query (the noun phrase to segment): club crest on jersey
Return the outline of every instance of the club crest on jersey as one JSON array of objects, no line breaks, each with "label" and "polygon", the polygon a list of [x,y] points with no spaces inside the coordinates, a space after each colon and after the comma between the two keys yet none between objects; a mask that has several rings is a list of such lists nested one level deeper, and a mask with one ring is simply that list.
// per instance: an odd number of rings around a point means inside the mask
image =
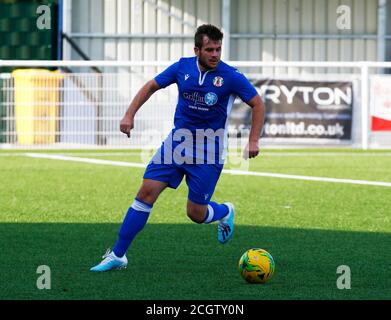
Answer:
[{"label": "club crest on jersey", "polygon": [[218,99],[217,95],[216,94],[212,92],[207,92],[209,93],[205,94],[204,99],[205,103],[209,106],[211,106],[217,103]]},{"label": "club crest on jersey", "polygon": [[218,76],[214,77],[213,81],[213,85],[217,87],[221,87],[224,83],[224,79],[222,77]]}]

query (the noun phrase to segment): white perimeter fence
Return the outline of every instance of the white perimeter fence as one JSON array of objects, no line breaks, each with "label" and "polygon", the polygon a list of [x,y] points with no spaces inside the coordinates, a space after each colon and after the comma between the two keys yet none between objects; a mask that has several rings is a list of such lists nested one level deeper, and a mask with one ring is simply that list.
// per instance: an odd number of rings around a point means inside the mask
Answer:
[{"label": "white perimeter fence", "polygon": [[[73,148],[148,148],[158,146],[172,128],[174,113],[178,95],[176,86],[171,86],[154,94],[136,115],[135,126],[130,140],[119,132],[119,123],[131,100],[144,83],[172,62],[92,61],[10,61],[0,60],[0,72],[6,67],[19,69],[11,73],[0,73],[0,148],[19,148],[23,149],[46,148],[66,149]],[[366,149],[391,148],[391,97],[391,75],[384,74],[384,70],[391,70],[391,63],[363,62],[254,62],[232,61],[228,63],[245,73],[250,80],[261,83],[258,88],[268,108],[270,103],[285,101],[286,105],[269,114],[271,122],[265,125],[266,136],[262,140],[262,144],[268,146],[342,146]],[[246,138],[241,123],[249,125],[250,110],[238,98],[230,116],[229,139]],[[351,83],[349,91],[343,92],[334,86],[317,88],[317,84],[338,83]],[[315,101],[313,108],[321,110],[317,113],[305,111]],[[333,124],[322,124],[322,119],[334,120]],[[311,118],[316,121],[312,124],[303,123]],[[346,122],[342,131],[339,119]],[[274,116],[281,124],[272,122]],[[321,114],[326,109],[332,113]],[[272,80],[281,82],[270,85]],[[299,100],[303,105],[297,106]]]}]

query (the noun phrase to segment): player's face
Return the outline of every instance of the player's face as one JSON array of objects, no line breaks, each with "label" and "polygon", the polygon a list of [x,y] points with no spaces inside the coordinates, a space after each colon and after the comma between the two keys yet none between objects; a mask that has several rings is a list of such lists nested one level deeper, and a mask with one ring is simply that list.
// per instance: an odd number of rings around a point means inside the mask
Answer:
[{"label": "player's face", "polygon": [[201,49],[195,47],[194,50],[198,58],[199,64],[202,69],[207,70],[216,68],[221,58],[221,50],[222,42],[221,40],[215,41],[210,39],[205,35],[203,39],[203,44]]}]

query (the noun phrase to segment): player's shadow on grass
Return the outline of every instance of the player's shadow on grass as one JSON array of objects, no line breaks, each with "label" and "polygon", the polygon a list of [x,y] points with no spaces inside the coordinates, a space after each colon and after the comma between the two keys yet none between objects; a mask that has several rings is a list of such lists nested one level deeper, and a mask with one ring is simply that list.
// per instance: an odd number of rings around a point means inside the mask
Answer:
[{"label": "player's shadow on grass", "polygon": [[[89,272],[89,268],[99,262],[106,248],[114,244],[120,224],[36,223],[6,223],[0,225],[2,259],[0,269],[1,280],[0,299],[234,299],[391,299],[391,235],[386,233],[352,232],[306,229],[292,229],[272,227],[237,226],[230,242],[222,246],[217,240],[217,225],[174,224],[148,224],[133,244],[127,255],[129,261],[128,270],[98,274]],[[267,285],[252,285],[245,283],[238,273],[238,261],[243,252],[252,247],[264,248],[272,254],[276,263],[276,273]],[[51,272],[51,290],[37,290],[37,279],[43,275],[36,272],[39,265],[47,265]],[[339,265],[347,265],[351,271],[351,289],[341,290],[337,288],[337,277],[348,275],[336,273]]]}]

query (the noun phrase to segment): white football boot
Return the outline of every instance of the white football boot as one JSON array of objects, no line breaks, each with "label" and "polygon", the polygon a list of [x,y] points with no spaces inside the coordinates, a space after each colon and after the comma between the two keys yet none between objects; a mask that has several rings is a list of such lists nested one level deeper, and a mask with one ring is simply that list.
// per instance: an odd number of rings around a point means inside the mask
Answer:
[{"label": "white football boot", "polygon": [[103,272],[111,270],[121,269],[125,269],[127,267],[128,261],[125,254],[124,256],[120,258],[115,255],[113,251],[109,248],[106,252],[102,257],[103,260],[97,265],[91,268],[90,271],[97,272]]}]

